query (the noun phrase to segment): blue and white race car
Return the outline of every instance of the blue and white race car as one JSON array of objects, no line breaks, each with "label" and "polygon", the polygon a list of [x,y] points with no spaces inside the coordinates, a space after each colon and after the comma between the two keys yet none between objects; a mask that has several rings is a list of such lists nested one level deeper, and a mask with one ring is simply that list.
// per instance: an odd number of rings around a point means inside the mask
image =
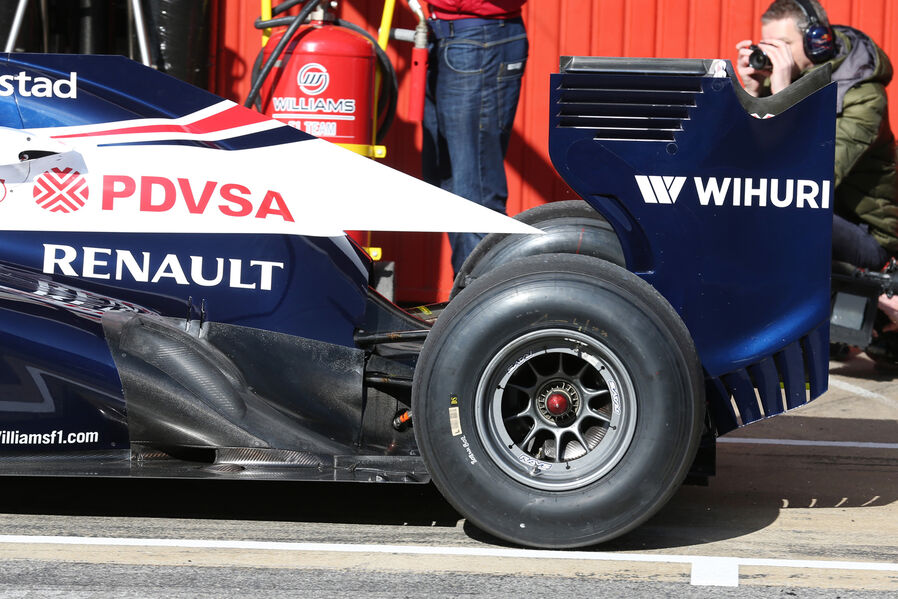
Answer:
[{"label": "blue and white race car", "polygon": [[[125,59],[117,57],[3,54],[0,65],[0,474],[432,482],[466,518],[499,538],[536,547],[574,547],[602,542],[636,527],[664,505],[693,467],[708,467],[716,435],[805,403],[825,390],[827,373],[834,94],[825,73],[804,78],[787,92],[763,101],[746,97],[723,61],[565,58],[552,83],[551,155],[559,173],[586,201],[550,204],[510,219]],[[463,268],[448,306],[403,311],[370,289],[371,260],[343,234],[345,230],[490,231]]]}]

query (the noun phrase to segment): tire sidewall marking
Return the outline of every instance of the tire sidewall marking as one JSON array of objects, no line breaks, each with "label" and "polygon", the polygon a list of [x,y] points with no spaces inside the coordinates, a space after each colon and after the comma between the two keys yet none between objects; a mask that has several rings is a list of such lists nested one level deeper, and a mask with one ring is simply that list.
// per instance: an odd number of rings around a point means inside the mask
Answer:
[{"label": "tire sidewall marking", "polygon": [[[675,364],[658,364],[659,355],[645,355],[631,344],[624,325],[619,333],[614,326],[605,326],[585,314],[577,314],[572,320],[545,318],[545,310],[524,310],[513,316],[508,315],[508,299],[501,294],[454,319],[456,325],[465,321],[466,336],[456,336],[455,344],[444,345],[439,351],[437,361],[444,356],[459,356],[463,358],[445,368],[438,367],[431,370],[432,378],[445,379],[434,392],[439,394],[449,372],[468,373],[461,378],[464,386],[460,390],[456,379],[454,395],[459,398],[459,414],[467,448],[460,442],[452,443],[458,455],[454,462],[472,470],[484,469],[495,483],[492,488],[496,501],[508,492],[508,484],[516,491],[543,495],[557,500],[566,495],[576,496],[584,487],[570,491],[544,491],[533,488],[520,488],[491,460],[469,461],[469,452],[476,457],[487,454],[478,435],[470,432],[477,430],[474,408],[477,381],[483,376],[488,360],[475,358],[466,348],[477,347],[477,355],[492,354],[512,339],[530,330],[565,327],[595,337],[610,347],[625,366],[633,381],[638,413],[635,433],[628,449],[614,468],[589,486],[619,486],[640,489],[640,481],[617,482],[622,475],[626,480],[630,471],[641,463],[651,462],[655,454],[667,457],[664,441],[676,443],[676,427],[664,427],[666,405],[654,406],[651,400],[666,393],[654,371],[675,370]],[[640,310],[632,308],[611,286],[611,297],[622,310],[631,311],[630,318],[638,316]],[[512,324],[517,327],[515,334],[499,339],[493,334],[493,330]],[[654,368],[647,368],[645,377],[635,376],[629,364],[641,362]],[[643,335],[650,332],[656,342],[669,343],[656,323],[653,331],[640,330]],[[497,320],[493,317],[491,306],[506,304],[506,317]],[[633,501],[639,501],[638,492],[634,491]]]}]

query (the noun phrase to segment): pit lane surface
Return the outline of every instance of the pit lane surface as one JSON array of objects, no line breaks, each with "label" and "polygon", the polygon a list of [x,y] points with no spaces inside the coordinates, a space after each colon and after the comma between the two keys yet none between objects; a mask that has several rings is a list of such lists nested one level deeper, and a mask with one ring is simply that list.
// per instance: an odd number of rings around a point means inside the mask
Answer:
[{"label": "pit lane surface", "polygon": [[659,595],[726,597],[781,596],[818,597],[894,597],[898,585],[898,373],[877,371],[864,356],[831,365],[830,392],[808,406],[725,436],[718,445],[718,474],[707,487],[684,486],[665,509],[641,528],[603,547],[574,552],[538,552],[507,547],[465,524],[431,487],[260,482],[0,479],[0,597],[28,596],[28,592],[74,596],[197,596],[296,595],[320,597],[350,594],[375,597],[469,595],[507,597],[525,593],[620,597]]}]

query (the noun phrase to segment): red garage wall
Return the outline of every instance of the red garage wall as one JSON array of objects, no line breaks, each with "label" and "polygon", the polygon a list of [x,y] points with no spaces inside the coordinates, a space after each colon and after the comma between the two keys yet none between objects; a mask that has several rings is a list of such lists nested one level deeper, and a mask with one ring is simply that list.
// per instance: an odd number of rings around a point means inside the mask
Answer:
[{"label": "red garage wall", "polygon": [[[557,69],[559,55],[645,56],[650,57],[735,58],[734,46],[738,40],[759,37],[759,17],[770,0],[531,0],[525,7],[525,18],[531,45],[524,86],[506,166],[509,183],[508,213],[512,215],[543,202],[571,197],[571,193],[554,172],[547,155],[548,105],[548,75]],[[384,248],[384,258],[397,262],[396,287],[398,300],[427,302],[445,298],[451,286],[448,245],[444,235],[424,234],[373,233],[373,244]],[[260,34],[250,25],[258,15],[258,3],[244,0],[217,0],[212,91],[236,101],[242,101],[249,89],[249,73],[259,47]],[[893,0],[823,0],[832,22],[850,25],[865,31],[898,62],[898,3]],[[388,150],[387,164],[419,176],[420,124],[407,121],[409,46],[394,44],[389,52],[400,78],[399,112],[386,142]],[[344,0],[341,4],[341,17],[363,26],[375,34],[381,18],[382,3],[369,0]],[[403,0],[398,1],[394,26],[413,28],[414,20]],[[898,124],[898,82],[889,87],[891,122]]]}]

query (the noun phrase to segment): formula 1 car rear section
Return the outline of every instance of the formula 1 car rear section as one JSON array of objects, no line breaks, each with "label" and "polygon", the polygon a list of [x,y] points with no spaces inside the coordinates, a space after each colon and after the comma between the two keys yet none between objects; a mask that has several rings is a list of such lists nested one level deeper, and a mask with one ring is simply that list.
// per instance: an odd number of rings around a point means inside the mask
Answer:
[{"label": "formula 1 car rear section", "polygon": [[[497,537],[533,547],[574,547],[606,541],[636,527],[663,506],[689,473],[701,443],[712,456],[714,436],[805,403],[825,391],[827,377],[834,94],[822,70],[767,101],[746,97],[723,61],[567,58],[552,79],[551,157],[558,171],[586,202],[547,207],[511,220],[119,57],[0,55],[0,343],[0,474],[288,479],[433,483],[466,518]],[[492,231],[466,265],[449,304],[437,309],[400,310],[368,287],[371,260],[344,235],[343,230],[425,230]]]}]

